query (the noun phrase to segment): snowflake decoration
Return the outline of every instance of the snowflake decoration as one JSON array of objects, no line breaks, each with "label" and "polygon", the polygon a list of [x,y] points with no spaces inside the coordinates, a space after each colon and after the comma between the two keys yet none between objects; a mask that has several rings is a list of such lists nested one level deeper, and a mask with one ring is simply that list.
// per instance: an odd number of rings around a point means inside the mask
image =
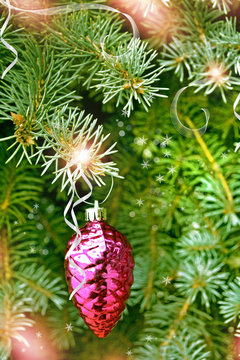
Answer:
[{"label": "snowflake decoration", "polygon": [[148,139],[143,136],[141,139],[140,137],[136,139],[136,141],[137,145],[141,146],[146,144],[146,143]]},{"label": "snowflake decoration", "polygon": [[147,335],[145,338],[145,339],[147,342],[151,342],[153,339],[154,338],[150,335]]},{"label": "snowflake decoration", "polygon": [[37,210],[39,208],[39,204],[37,203],[35,203],[33,207],[34,210]]},{"label": "snowflake decoration", "polygon": [[145,170],[146,167],[146,170],[149,166],[149,161],[143,161],[142,166]]},{"label": "snowflake decoration", "polygon": [[169,158],[171,154],[170,151],[165,151],[164,153],[164,157]]},{"label": "snowflake decoration", "polygon": [[169,170],[168,173],[170,173],[173,177],[173,175],[176,171],[176,169],[172,164],[171,167],[167,169]]},{"label": "snowflake decoration", "polygon": [[67,331],[68,332],[73,330],[73,326],[70,324],[66,324],[66,327],[65,328]]},{"label": "snowflake decoration", "polygon": [[128,115],[128,111],[125,109],[122,110],[122,115],[125,117],[129,116]]},{"label": "snowflake decoration", "polygon": [[169,137],[167,134],[166,137],[164,139],[164,144],[165,142],[167,146],[170,142],[172,138],[173,137]]},{"label": "snowflake decoration", "polygon": [[139,207],[143,205],[144,202],[141,198],[136,201],[136,202],[139,206]]},{"label": "snowflake decoration", "polygon": [[33,253],[37,252],[36,251],[34,247],[32,245],[30,248],[30,252]]},{"label": "snowflake decoration", "polygon": [[126,352],[127,356],[132,356],[132,351],[130,349]]},{"label": "snowflake decoration", "polygon": [[156,177],[156,181],[159,181],[157,182],[162,183],[164,180],[164,176],[161,176],[160,174]]},{"label": "snowflake decoration", "polygon": [[171,283],[171,278],[168,276],[164,278],[163,279],[162,284],[163,282],[166,286],[167,285]]}]

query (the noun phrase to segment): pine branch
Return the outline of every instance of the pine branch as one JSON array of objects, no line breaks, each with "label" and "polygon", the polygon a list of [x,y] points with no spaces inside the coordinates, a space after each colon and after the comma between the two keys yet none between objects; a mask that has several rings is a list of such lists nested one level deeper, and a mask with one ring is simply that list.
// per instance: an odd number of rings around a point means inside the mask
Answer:
[{"label": "pine branch", "polygon": [[[0,170],[1,174],[0,179],[0,184],[2,191],[0,197],[0,224],[3,224],[6,220],[9,227],[9,220],[14,221],[19,221],[21,224],[24,220],[23,211],[27,210],[31,212],[31,208],[28,201],[33,201],[38,199],[39,189],[42,183],[42,180],[36,177],[30,176],[26,177],[25,175],[27,171],[30,171],[30,166],[25,163],[23,165],[21,168],[16,168],[14,163],[5,167],[1,163]],[[2,148],[1,151],[2,160],[4,161],[5,155],[5,148]]]},{"label": "pine branch", "polygon": [[44,315],[46,312],[48,305],[48,300],[53,301],[56,306],[61,310],[64,303],[62,296],[66,295],[66,291],[63,291],[63,287],[61,282],[61,278],[58,276],[53,277],[52,275],[50,278],[50,271],[45,269],[44,267],[37,268],[35,263],[29,266],[21,266],[18,272],[13,272],[13,278],[17,279],[28,286],[25,290],[27,296],[32,299],[33,303],[33,311],[40,311]]},{"label": "pine branch", "polygon": [[26,327],[31,327],[34,322],[26,317],[25,313],[33,311],[30,305],[30,299],[25,297],[23,287],[22,285],[17,285],[14,290],[8,285],[4,290],[1,286],[0,297],[0,340],[1,338],[0,347],[0,353],[4,354],[7,359],[10,354],[11,350],[11,344],[13,339],[23,342],[26,346],[30,346],[27,342],[22,333]]},{"label": "pine branch", "polygon": [[[83,74],[86,79],[84,83],[88,87],[92,86],[103,91],[103,103],[109,102],[112,98],[116,98],[116,106],[123,104],[127,114],[129,116],[134,107],[134,100],[143,105],[146,110],[150,107],[152,95],[161,96],[166,96],[159,93],[162,90],[168,90],[158,86],[159,75],[164,70],[155,66],[154,61],[157,55],[156,51],[150,50],[146,51],[147,44],[140,41],[130,41],[129,35],[120,33],[122,22],[120,22],[116,16],[112,16],[111,21],[102,14],[96,18],[92,18],[86,13],[79,13],[67,18],[63,21],[58,20],[55,24],[56,30],[50,29],[53,33],[60,43],[60,48],[64,53],[66,58],[67,56],[75,59],[73,67],[75,75]],[[107,48],[103,50],[103,41],[107,38],[106,44]],[[119,44],[116,48],[115,44]]]}]

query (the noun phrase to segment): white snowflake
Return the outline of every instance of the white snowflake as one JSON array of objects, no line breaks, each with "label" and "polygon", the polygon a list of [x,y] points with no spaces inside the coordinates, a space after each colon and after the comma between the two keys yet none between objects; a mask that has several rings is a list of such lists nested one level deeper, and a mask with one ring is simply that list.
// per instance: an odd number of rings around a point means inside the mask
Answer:
[{"label": "white snowflake", "polygon": [[126,352],[127,356],[131,356],[132,355],[132,351],[130,350],[129,350]]},{"label": "white snowflake", "polygon": [[165,151],[164,156],[165,157],[169,158],[171,154],[170,151]]},{"label": "white snowflake", "polygon": [[37,338],[41,338],[42,336],[42,334],[39,330],[36,334]]},{"label": "white snowflake", "polygon": [[122,110],[122,114],[125,118],[128,114],[128,111],[125,109]]},{"label": "white snowflake", "polygon": [[160,174],[156,177],[156,181],[159,181],[157,182],[162,183],[164,180],[164,176],[161,176]]},{"label": "white snowflake", "polygon": [[35,203],[33,207],[34,210],[37,210],[39,208],[39,204],[37,203]]},{"label": "white snowflake", "polygon": [[167,169],[169,170],[168,173],[171,173],[172,177],[173,175],[176,171],[176,169],[172,164],[170,168]]},{"label": "white snowflake", "polygon": [[71,324],[70,322],[70,324],[66,324],[66,327],[65,328],[67,331],[68,332],[73,330],[73,326]]},{"label": "white snowflake", "polygon": [[171,280],[169,276],[168,276],[164,278],[163,279],[162,284],[163,282],[166,286],[167,285],[172,282],[171,281]]},{"label": "white snowflake", "polygon": [[140,137],[136,139],[136,141],[137,145],[141,146],[145,144],[146,144],[146,142],[148,139],[143,136],[141,139]]},{"label": "white snowflake", "polygon": [[136,201],[136,202],[139,206],[139,207],[143,205],[144,202],[141,198]]},{"label": "white snowflake", "polygon": [[149,161],[143,161],[142,166],[144,169],[149,167]]},{"label": "white snowflake", "polygon": [[227,155],[226,153],[222,153],[221,157],[224,159],[228,156]]},{"label": "white snowflake", "polygon": [[169,137],[167,134],[164,139],[164,144],[165,142],[167,146],[169,142],[170,143],[172,137]]},{"label": "white snowflake", "polygon": [[154,338],[150,335],[147,335],[145,338],[145,339],[147,342],[151,342],[153,339]]},{"label": "white snowflake", "polygon": [[33,253],[35,253],[36,250],[35,249],[32,245],[30,248],[30,252]]}]

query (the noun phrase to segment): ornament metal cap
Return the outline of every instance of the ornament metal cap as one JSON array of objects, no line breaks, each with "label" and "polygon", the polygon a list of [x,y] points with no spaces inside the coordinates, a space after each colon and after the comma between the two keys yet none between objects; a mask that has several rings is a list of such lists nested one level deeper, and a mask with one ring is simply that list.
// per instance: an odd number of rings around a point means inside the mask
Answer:
[{"label": "ornament metal cap", "polygon": [[98,220],[98,221],[102,220],[106,220],[107,218],[106,209],[104,208],[99,207],[98,201],[95,201],[94,204],[94,208],[90,208],[86,209],[85,216],[85,220],[87,221],[91,221]]}]

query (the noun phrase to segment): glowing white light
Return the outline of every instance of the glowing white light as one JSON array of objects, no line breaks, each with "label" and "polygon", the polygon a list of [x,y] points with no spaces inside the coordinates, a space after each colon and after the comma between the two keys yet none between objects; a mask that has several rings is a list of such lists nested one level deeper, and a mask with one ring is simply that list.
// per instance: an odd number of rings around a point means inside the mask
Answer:
[{"label": "glowing white light", "polygon": [[211,78],[212,80],[218,84],[223,84],[225,79],[225,71],[221,66],[217,65],[211,65],[207,73],[207,76]]},{"label": "glowing white light", "polygon": [[210,72],[212,76],[217,78],[221,75],[221,71],[217,68],[213,68]]},{"label": "glowing white light", "polygon": [[90,154],[89,150],[85,149],[83,149],[79,151],[75,151],[73,154],[72,161],[70,161],[74,164],[78,164],[87,165],[90,160]]}]

